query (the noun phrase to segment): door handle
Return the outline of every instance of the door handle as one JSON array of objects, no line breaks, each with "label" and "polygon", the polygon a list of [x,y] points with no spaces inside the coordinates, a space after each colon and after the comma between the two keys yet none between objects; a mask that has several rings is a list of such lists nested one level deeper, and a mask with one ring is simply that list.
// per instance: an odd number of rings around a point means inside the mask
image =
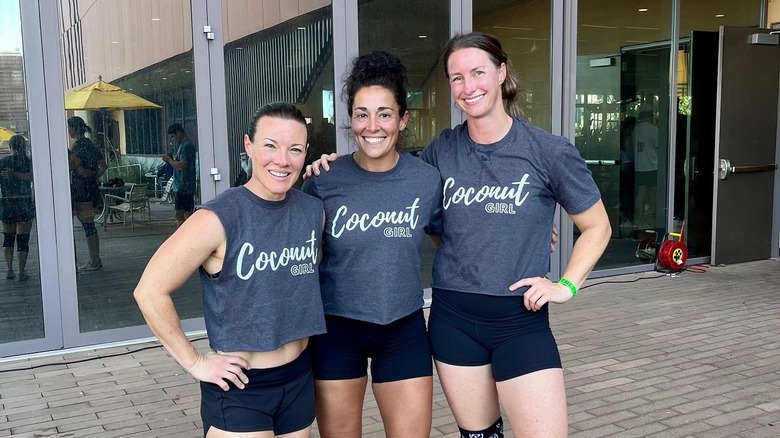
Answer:
[{"label": "door handle", "polygon": [[729,159],[719,159],[719,180],[725,180],[729,174],[738,173],[749,173],[771,171],[778,169],[778,164],[753,165],[735,166],[731,164]]},{"label": "door handle", "polygon": [[585,160],[586,164],[591,165],[611,166],[620,164],[620,160]]}]

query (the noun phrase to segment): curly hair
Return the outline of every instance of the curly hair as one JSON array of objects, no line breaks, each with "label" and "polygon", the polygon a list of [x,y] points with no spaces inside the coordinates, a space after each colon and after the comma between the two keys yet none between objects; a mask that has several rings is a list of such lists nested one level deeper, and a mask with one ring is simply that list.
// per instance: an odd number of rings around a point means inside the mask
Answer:
[{"label": "curly hair", "polygon": [[399,115],[403,116],[407,111],[406,88],[408,83],[407,70],[398,57],[383,51],[373,51],[353,59],[351,72],[345,81],[342,92],[346,99],[349,117],[352,116],[355,96],[360,89],[371,86],[380,86],[390,91],[394,96],[395,100],[399,107]]}]

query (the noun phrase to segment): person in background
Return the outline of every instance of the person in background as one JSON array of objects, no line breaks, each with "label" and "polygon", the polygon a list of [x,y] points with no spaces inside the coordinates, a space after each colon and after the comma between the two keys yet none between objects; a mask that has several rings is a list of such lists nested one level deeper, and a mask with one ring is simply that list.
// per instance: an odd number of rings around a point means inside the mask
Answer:
[{"label": "person in background", "polygon": [[189,139],[182,125],[178,123],[174,123],[167,129],[167,133],[173,144],[177,146],[177,151],[173,157],[167,154],[161,156],[162,160],[173,167],[173,176],[174,180],[172,189],[175,194],[175,219],[179,227],[188,219],[193,212],[195,203],[194,199],[197,188],[196,179],[196,161],[197,151],[194,145]]},{"label": "person in background", "polygon": [[407,70],[398,58],[385,52],[375,51],[353,60],[351,72],[343,87],[356,152],[339,158],[330,165],[328,174],[306,180],[302,190],[323,200],[327,217],[323,247],[324,258],[319,272],[328,333],[313,338],[312,351],[316,393],[318,429],[322,437],[357,438],[362,437],[362,415],[370,362],[372,388],[382,419],[386,436],[392,438],[421,438],[430,436],[432,409],[432,365],[423,312],[423,287],[420,269],[422,246],[427,234],[436,232],[436,220],[440,213],[441,187],[439,172],[433,167],[396,148],[409,118],[406,98]]},{"label": "person in background", "polygon": [[634,158],[636,190],[634,202],[634,220],[637,227],[642,228],[652,228],[656,226],[655,220],[658,159],[658,147],[659,135],[657,126],[653,122],[654,113],[651,105],[642,104],[638,112],[638,122],[634,128],[632,135],[632,141]]},{"label": "person in background", "polygon": [[12,154],[0,160],[0,193],[2,193],[2,213],[0,217],[3,223],[3,240],[4,254],[7,267],[7,279],[16,279],[16,274],[13,269],[14,249],[14,243],[16,243],[18,258],[18,275],[19,281],[25,281],[30,278],[26,271],[26,266],[29,250],[30,233],[35,213],[35,209],[32,194],[32,161],[27,154],[26,139],[21,135],[13,135],[8,142]]},{"label": "person in background", "polygon": [[106,169],[107,165],[101,150],[84,134],[93,132],[80,116],[74,116],[67,119],[69,136],[75,140],[69,150],[68,158],[71,178],[71,192],[75,214],[81,223],[86,237],[90,260],[78,269],[84,272],[100,270],[102,266],[98,233],[95,224],[95,216],[94,209],[100,200],[100,192],[98,179]]},{"label": "person in background", "polygon": [[[321,200],[291,189],[299,177],[307,151],[307,133],[304,115],[289,103],[272,103],[262,107],[255,113],[244,139],[244,146],[255,170],[250,180],[243,186],[231,188],[201,206],[158,250],[150,260],[134,292],[134,296],[150,328],[173,358],[200,383],[202,420],[206,437],[308,437],[315,414],[314,392],[307,338],[325,332],[325,326],[318,276],[319,254],[324,214]],[[197,351],[183,332],[171,296],[195,271],[199,272],[202,287],[203,311],[211,352],[204,354]]]}]

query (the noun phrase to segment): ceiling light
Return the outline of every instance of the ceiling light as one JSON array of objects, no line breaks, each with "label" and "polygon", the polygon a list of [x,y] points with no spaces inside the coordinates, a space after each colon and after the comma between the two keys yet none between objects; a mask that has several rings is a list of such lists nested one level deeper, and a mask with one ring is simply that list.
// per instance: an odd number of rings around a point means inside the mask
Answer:
[{"label": "ceiling light", "polygon": [[421,39],[426,39],[427,37],[427,35],[419,35],[418,38]]},{"label": "ceiling light", "polygon": [[648,10],[648,8],[640,8],[639,7],[638,12],[647,12]]},{"label": "ceiling light", "polygon": [[717,14],[716,13],[715,18],[722,18],[726,15],[722,14]]},{"label": "ceiling light", "polygon": [[119,44],[119,42],[117,41],[112,41],[111,44]]},{"label": "ceiling light", "polygon": [[161,21],[161,18],[153,18],[150,20],[155,21]]}]

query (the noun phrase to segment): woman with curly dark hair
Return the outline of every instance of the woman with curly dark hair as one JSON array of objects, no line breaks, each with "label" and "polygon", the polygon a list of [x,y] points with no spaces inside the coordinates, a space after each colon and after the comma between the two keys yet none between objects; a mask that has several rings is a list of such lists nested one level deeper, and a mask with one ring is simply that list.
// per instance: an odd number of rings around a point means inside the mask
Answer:
[{"label": "woman with curly dark hair", "polygon": [[401,134],[408,122],[406,95],[406,69],[397,57],[384,52],[373,52],[355,59],[343,89],[347,102],[351,131],[357,151],[334,160],[329,172],[306,181],[302,190],[323,200],[326,222],[320,278],[328,333],[312,339],[318,430],[323,437],[361,437],[363,401],[368,380],[367,367],[370,359],[372,388],[388,437],[428,437],[430,433],[432,405],[432,365],[423,312],[423,286],[420,271],[420,254],[426,234],[437,233],[434,226],[441,202],[440,178],[437,169],[408,154],[396,150]]}]

